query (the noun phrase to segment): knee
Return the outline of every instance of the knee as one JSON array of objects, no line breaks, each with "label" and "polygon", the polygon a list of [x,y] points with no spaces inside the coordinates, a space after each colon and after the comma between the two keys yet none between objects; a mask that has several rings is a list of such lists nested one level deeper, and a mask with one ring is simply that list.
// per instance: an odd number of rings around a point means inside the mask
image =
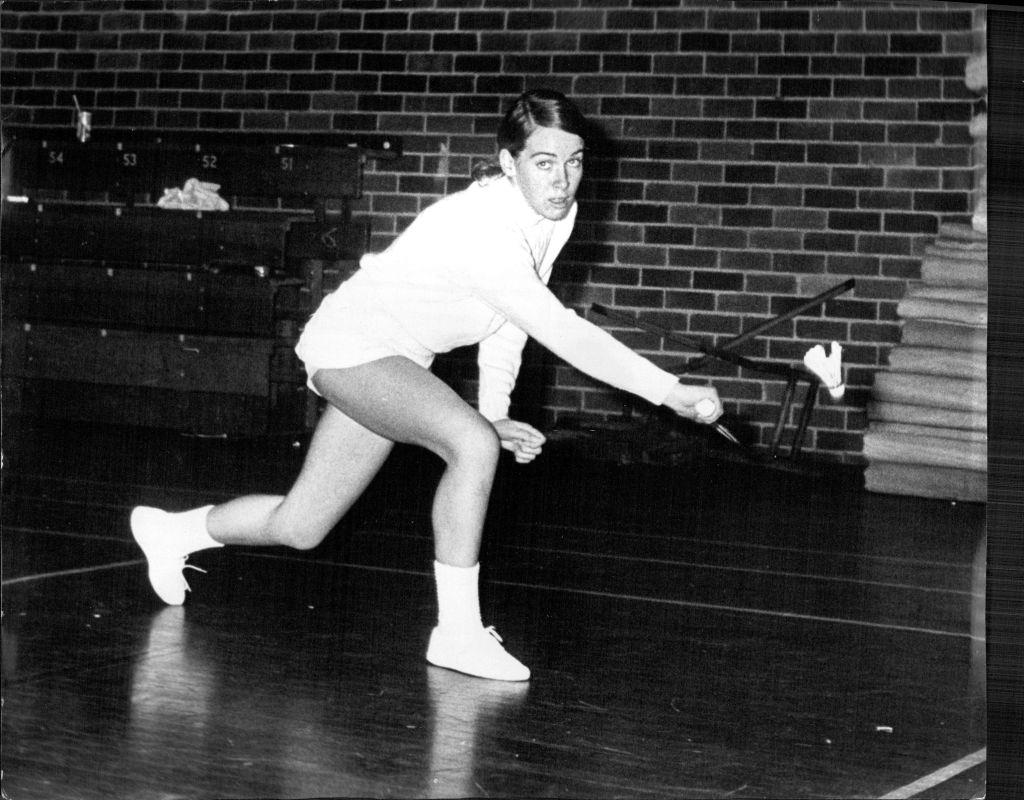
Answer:
[{"label": "knee", "polygon": [[330,530],[310,523],[276,521],[271,523],[269,534],[270,538],[282,545],[298,550],[311,550],[320,544],[326,537]]},{"label": "knee", "polygon": [[442,455],[448,463],[471,467],[477,469],[485,469],[492,470],[497,463],[500,452],[500,441],[492,425],[481,417],[463,426],[451,437],[447,447],[448,452]]},{"label": "knee", "polygon": [[306,530],[292,531],[287,544],[292,548],[298,550],[311,550],[320,544],[326,537],[326,532],[307,529]]}]

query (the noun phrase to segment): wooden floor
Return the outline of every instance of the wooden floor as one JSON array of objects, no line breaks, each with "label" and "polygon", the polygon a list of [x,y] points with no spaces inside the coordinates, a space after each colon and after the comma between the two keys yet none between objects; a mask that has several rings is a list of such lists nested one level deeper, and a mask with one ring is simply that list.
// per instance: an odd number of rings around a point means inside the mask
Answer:
[{"label": "wooden floor", "polygon": [[482,574],[485,617],[534,673],[528,685],[481,681],[426,665],[422,656],[435,613],[427,513],[439,464],[419,452],[400,448],[350,517],[315,551],[227,548],[194,555],[187,606],[164,608],[152,594],[126,525],[129,509],[140,502],[181,509],[247,492],[285,489],[295,474],[305,443],[289,438],[231,443],[144,432],[48,426],[5,432],[3,519],[3,789],[12,800],[374,797],[749,798],[980,798],[985,788],[984,582],[985,507],[864,493],[850,470],[813,475],[745,463],[709,448],[698,460],[675,466],[628,464],[585,457],[569,438],[527,468],[503,462],[488,523]]}]

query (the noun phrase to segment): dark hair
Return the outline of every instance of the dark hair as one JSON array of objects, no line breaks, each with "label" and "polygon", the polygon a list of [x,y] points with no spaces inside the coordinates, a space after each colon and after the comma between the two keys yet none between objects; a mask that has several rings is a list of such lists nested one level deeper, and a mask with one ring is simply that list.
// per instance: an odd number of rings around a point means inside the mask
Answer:
[{"label": "dark hair", "polygon": [[[586,139],[589,123],[576,105],[561,93],[544,88],[525,92],[516,99],[503,118],[497,130],[498,151],[507,149],[514,158],[522,151],[528,138],[537,128],[546,127],[559,129]],[[500,175],[502,170],[496,158],[476,164],[473,168],[472,176],[479,181]]]}]

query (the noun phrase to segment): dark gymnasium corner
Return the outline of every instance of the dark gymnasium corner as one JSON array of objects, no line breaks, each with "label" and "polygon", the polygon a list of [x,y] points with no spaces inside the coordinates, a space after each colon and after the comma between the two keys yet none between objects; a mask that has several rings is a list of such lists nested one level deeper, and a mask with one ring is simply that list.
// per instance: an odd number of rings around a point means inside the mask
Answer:
[{"label": "dark gymnasium corner", "polygon": [[[1001,536],[1020,452],[994,441],[1018,436],[996,407],[1020,402],[1013,376],[988,374],[988,352],[1016,348],[1007,299],[1017,290],[997,266],[1024,243],[1006,219],[1020,212],[1011,78],[1000,79],[1024,40],[1015,12],[968,2],[7,2],[0,6],[0,101],[3,115],[3,791],[11,798],[471,797],[1014,797],[1019,691],[1015,660],[997,660],[1013,631],[1015,536]],[[129,509],[140,503],[180,510],[248,493],[286,491],[303,457],[318,410],[291,349],[306,317],[357,266],[359,255],[386,246],[423,207],[466,183],[472,163],[491,152],[499,112],[515,93],[543,84],[574,98],[602,127],[588,159],[574,238],[556,265],[553,287],[565,303],[687,381],[713,381],[737,443],[606,389],[530,343],[515,396],[515,415],[544,429],[549,443],[534,465],[502,461],[482,554],[484,614],[535,673],[528,685],[493,685],[427,666],[422,654],[435,611],[430,572],[430,499],[441,467],[431,455],[400,446],[352,512],[322,545],[308,552],[234,547],[191,558],[184,608],[165,607],[153,596],[128,529]],[[844,393],[838,400],[801,361],[814,345],[842,346]],[[470,400],[475,394],[475,352],[456,351],[434,369]]]}]

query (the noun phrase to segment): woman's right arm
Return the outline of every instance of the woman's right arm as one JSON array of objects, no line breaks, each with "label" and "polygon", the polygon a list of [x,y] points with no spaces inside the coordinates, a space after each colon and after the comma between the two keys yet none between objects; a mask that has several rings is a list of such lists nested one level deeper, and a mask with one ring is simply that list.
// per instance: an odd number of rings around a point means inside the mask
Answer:
[{"label": "woman's right arm", "polygon": [[[496,258],[485,267],[474,270],[475,290],[481,299],[551,351],[586,374],[613,387],[631,392],[656,405],[664,404],[680,415],[701,422],[710,422],[720,414],[721,404],[714,389],[681,385],[677,378],[633,351],[605,331],[580,317],[561,303],[531,268],[508,256]],[[712,399],[717,409],[712,419],[696,412],[696,403],[705,398]]]}]

